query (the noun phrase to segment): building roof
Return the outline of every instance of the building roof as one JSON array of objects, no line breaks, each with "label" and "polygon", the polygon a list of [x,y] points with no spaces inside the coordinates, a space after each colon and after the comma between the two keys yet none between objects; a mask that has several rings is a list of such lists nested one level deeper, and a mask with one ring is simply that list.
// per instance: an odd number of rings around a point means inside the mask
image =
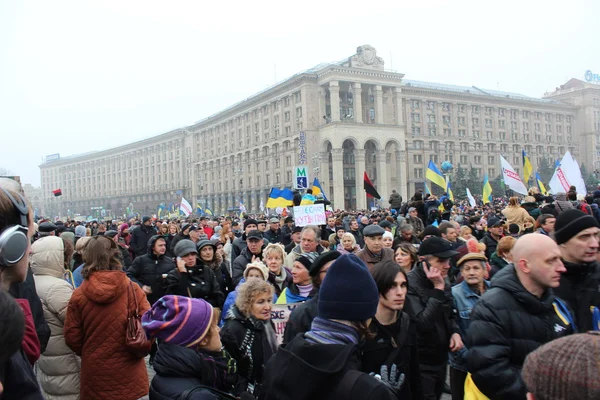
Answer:
[{"label": "building roof", "polygon": [[482,89],[475,86],[465,86],[446,84],[427,82],[415,80],[411,80],[403,79],[403,86],[444,91],[481,96],[496,97],[505,99],[509,99],[531,101],[549,104],[558,104],[557,101],[532,97],[517,93],[486,89]]}]

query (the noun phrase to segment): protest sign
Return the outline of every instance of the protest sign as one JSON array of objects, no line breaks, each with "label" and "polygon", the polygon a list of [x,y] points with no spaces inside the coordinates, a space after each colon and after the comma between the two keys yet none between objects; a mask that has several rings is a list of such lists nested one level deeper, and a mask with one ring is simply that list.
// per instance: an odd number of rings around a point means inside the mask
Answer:
[{"label": "protest sign", "polygon": [[293,207],[294,212],[295,226],[318,225],[326,225],[326,216],[325,211],[324,204],[312,204],[301,206]]},{"label": "protest sign", "polygon": [[274,325],[277,339],[279,345],[283,344],[283,338],[286,325],[289,319],[290,314],[295,307],[302,303],[295,303],[291,304],[273,304],[271,312],[271,318]]}]

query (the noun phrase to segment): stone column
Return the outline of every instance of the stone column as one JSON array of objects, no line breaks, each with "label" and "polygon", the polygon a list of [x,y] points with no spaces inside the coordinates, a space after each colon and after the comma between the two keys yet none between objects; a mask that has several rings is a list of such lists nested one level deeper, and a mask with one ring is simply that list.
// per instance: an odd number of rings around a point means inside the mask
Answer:
[{"label": "stone column", "polygon": [[362,88],[360,83],[353,83],[354,93],[354,121],[357,123],[363,123],[363,119],[362,98]]},{"label": "stone column", "polygon": [[319,181],[326,195],[329,199],[332,195],[329,191],[330,184],[329,173],[329,152],[320,152],[320,164],[319,166],[320,170],[318,176]]},{"label": "stone column", "polygon": [[388,169],[387,150],[379,150],[376,152],[377,170],[377,190],[382,198],[383,204],[387,206],[387,200],[391,191],[389,188],[388,175]]},{"label": "stone column", "polygon": [[401,195],[404,201],[408,201],[409,197],[408,190],[407,171],[406,154],[406,150],[400,150],[395,152],[397,166],[397,170],[396,177],[397,175],[398,186],[396,189]]},{"label": "stone column", "polygon": [[340,122],[340,108],[339,85],[339,81],[331,81],[329,84],[330,99],[331,111],[331,118],[332,122]]},{"label": "stone column", "polygon": [[404,121],[403,100],[402,97],[402,89],[399,87],[394,87],[393,92],[394,110],[396,121],[396,125],[402,126],[405,124]]},{"label": "stone column", "polygon": [[318,115],[319,121],[318,125],[322,125],[327,123],[326,115],[327,117],[326,108],[326,93],[327,89],[321,86],[319,88],[319,115],[320,113],[319,117]]},{"label": "stone column", "polygon": [[343,164],[343,151],[342,147],[337,149],[332,149],[333,177],[333,184],[334,188],[333,199],[333,205],[334,209],[338,209],[343,210],[345,206],[344,201],[344,187]]},{"label": "stone column", "polygon": [[365,209],[367,205],[366,198],[366,194],[364,190],[363,183],[363,175],[366,170],[365,149],[355,149],[355,172],[356,208],[359,209]]},{"label": "stone column", "polygon": [[383,124],[384,122],[383,98],[383,93],[382,86],[376,84],[375,89],[375,120],[376,124]]}]

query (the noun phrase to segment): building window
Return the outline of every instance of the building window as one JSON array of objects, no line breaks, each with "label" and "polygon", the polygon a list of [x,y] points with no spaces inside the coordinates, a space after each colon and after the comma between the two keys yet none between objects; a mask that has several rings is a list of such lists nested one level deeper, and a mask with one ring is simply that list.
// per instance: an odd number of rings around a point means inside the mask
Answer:
[{"label": "building window", "polygon": [[[450,118],[450,116],[443,116],[442,119],[443,124],[449,125],[451,121]],[[428,117],[434,117],[429,119],[431,120],[428,122],[435,122],[435,117],[432,115],[431,115]]]},{"label": "building window", "polygon": [[443,103],[442,104],[442,110],[445,112],[450,112],[451,108],[451,107],[450,103],[446,102],[445,102]]},{"label": "building window", "polygon": [[525,118],[529,118],[529,111],[522,111],[522,117]]},{"label": "building window", "polygon": [[412,127],[412,135],[415,136],[420,136],[421,132],[421,128],[419,127]]},{"label": "building window", "polygon": [[546,122],[550,122],[551,120],[551,114],[547,113],[544,116]]},{"label": "building window", "polygon": [[505,109],[503,108],[499,108],[498,111],[498,117],[504,117],[505,115]]},{"label": "building window", "polygon": [[284,114],[284,118],[285,122],[289,122],[290,120],[290,112],[288,111],[287,110]]},{"label": "building window", "polygon": [[472,113],[476,113],[478,114],[480,110],[479,106],[475,105],[473,105],[472,108]]},{"label": "building window", "polygon": [[420,123],[420,114],[418,113],[411,113],[411,121],[414,123]]},{"label": "building window", "polygon": [[463,164],[467,164],[468,162],[468,156],[464,155],[461,155],[460,158],[460,163]]},{"label": "building window", "polygon": [[415,168],[414,171],[414,177],[417,178],[423,178],[423,169],[421,168]]},{"label": "building window", "polygon": [[423,142],[419,140],[415,141],[414,142],[415,149],[419,150],[423,148]]},{"label": "building window", "polygon": [[284,107],[289,107],[290,103],[290,98],[288,97],[290,96],[284,98]]},{"label": "building window", "polygon": [[486,131],[486,139],[488,140],[492,140],[494,139],[493,134],[493,132],[491,131]]},{"label": "building window", "polygon": [[501,129],[505,128],[505,120],[499,120],[498,123],[499,128],[503,128]]},{"label": "building window", "polygon": [[428,128],[428,135],[431,137],[433,137],[437,135],[436,127],[432,126]]},{"label": "building window", "polygon": [[410,100],[411,104],[411,108],[412,110],[419,109],[420,107],[420,101],[418,100],[412,99]]},{"label": "building window", "polygon": [[375,110],[374,108],[370,108],[369,111],[369,115],[370,121],[374,121],[375,119]]},{"label": "building window", "polygon": [[479,127],[479,118],[475,117],[472,118],[472,123],[473,127]]},{"label": "building window", "polygon": [[500,140],[504,141],[505,139],[506,141],[506,132],[499,132],[499,136]]},{"label": "building window", "polygon": [[437,164],[438,162],[438,155],[436,154],[432,154],[431,156],[430,154],[430,159],[432,162]]},{"label": "building window", "polygon": [[461,137],[466,137],[466,130],[462,129],[459,129],[458,132],[458,136]]},{"label": "building window", "polygon": [[269,121],[270,120],[266,119],[264,121],[264,129],[268,129],[269,127]]},{"label": "building window", "polygon": [[465,126],[466,124],[466,118],[464,117],[458,117],[458,122],[459,126]]},{"label": "building window", "polygon": [[479,138],[480,136],[480,131],[478,130],[474,130],[473,133],[473,137],[475,138]]},{"label": "building window", "polygon": [[298,118],[302,117],[302,107],[297,107],[296,110],[296,117]]},{"label": "building window", "polygon": [[295,98],[295,102],[298,103],[302,101],[302,99],[301,92],[299,91],[294,94]]},{"label": "building window", "polygon": [[426,105],[427,109],[427,110],[434,111],[435,111],[435,102],[433,101],[427,101]]},{"label": "building window", "polygon": [[418,155],[416,154],[414,155],[413,156],[413,163],[417,164],[421,164],[422,162],[422,155],[418,154]]},{"label": "building window", "polygon": [[492,123],[492,119],[485,119],[485,127],[487,128],[491,128],[493,126]]},{"label": "building window", "polygon": [[463,104],[458,104],[458,112],[461,113],[465,113],[466,106]]},{"label": "building window", "polygon": [[474,158],[474,163],[477,164],[481,164],[481,156],[479,155],[475,155]]},{"label": "building window", "polygon": [[448,137],[452,136],[452,132],[451,129],[447,128],[446,128],[444,129],[443,130],[444,136],[448,136]]},{"label": "building window", "polygon": [[511,120],[515,120],[517,119],[518,111],[516,110],[510,110],[510,116]]}]

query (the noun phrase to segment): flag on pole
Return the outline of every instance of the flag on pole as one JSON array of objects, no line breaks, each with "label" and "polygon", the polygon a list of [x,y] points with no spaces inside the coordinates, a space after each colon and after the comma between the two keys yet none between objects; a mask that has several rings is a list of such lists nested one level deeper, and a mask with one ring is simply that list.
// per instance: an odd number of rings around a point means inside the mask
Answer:
[{"label": "flag on pole", "polygon": [[483,194],[482,199],[484,204],[486,204],[492,202],[492,188],[489,182],[488,176],[489,175],[485,174],[483,186]]},{"label": "flag on pole", "polygon": [[543,195],[547,196],[548,194],[548,193],[543,183],[538,172],[536,172],[535,175],[536,181],[538,188]]},{"label": "flag on pole", "polygon": [[264,200],[261,198],[259,207],[262,213],[263,212],[264,212],[265,209],[264,204]]},{"label": "flag on pole", "polygon": [[528,183],[533,171],[532,165],[524,149],[523,148],[522,153],[523,168],[524,176],[524,183]]},{"label": "flag on pole", "polygon": [[209,216],[213,216],[213,212],[207,207],[205,209],[205,215]]},{"label": "flag on pole", "polygon": [[287,207],[293,205],[293,192],[288,188],[280,189],[272,188],[270,192],[269,196],[267,200],[266,207],[269,208]]},{"label": "flag on pole", "polygon": [[315,177],[313,182],[312,191],[313,195],[316,196],[319,194],[322,194],[324,199],[327,200],[327,198],[320,183],[320,182],[317,177]]},{"label": "flag on pole", "polygon": [[201,216],[205,215],[204,214],[204,211],[200,203],[197,203],[196,209],[196,213]]},{"label": "flag on pole", "polygon": [[446,192],[450,200],[454,202],[454,196],[451,188],[451,184],[449,180],[447,180],[446,187]]},{"label": "flag on pole", "polygon": [[192,213],[192,208],[190,204],[186,199],[182,197],[179,210],[187,217],[188,216]]},{"label": "flag on pole", "polygon": [[476,206],[476,202],[474,197],[472,195],[469,188],[466,188],[467,197],[470,205],[471,207],[475,207]]},{"label": "flag on pole", "polygon": [[433,182],[435,184],[440,187],[444,190],[446,190],[446,181],[443,175],[431,160],[430,159],[426,172],[426,178]]},{"label": "flag on pole", "polygon": [[426,182],[426,181],[424,182],[425,194],[431,194],[431,191]]},{"label": "flag on pole", "polygon": [[59,188],[60,189],[52,190],[52,192],[55,197],[58,197],[62,195],[62,190]]},{"label": "flag on pole", "polygon": [[503,176],[504,181],[507,186],[514,191],[518,193],[523,195],[527,195],[527,190],[523,182],[520,177],[513,168],[503,156],[500,156]]},{"label": "flag on pole", "polygon": [[372,184],[365,170],[364,175],[364,189],[366,192],[368,197],[376,198],[377,199],[381,199],[381,197],[375,188]]}]

